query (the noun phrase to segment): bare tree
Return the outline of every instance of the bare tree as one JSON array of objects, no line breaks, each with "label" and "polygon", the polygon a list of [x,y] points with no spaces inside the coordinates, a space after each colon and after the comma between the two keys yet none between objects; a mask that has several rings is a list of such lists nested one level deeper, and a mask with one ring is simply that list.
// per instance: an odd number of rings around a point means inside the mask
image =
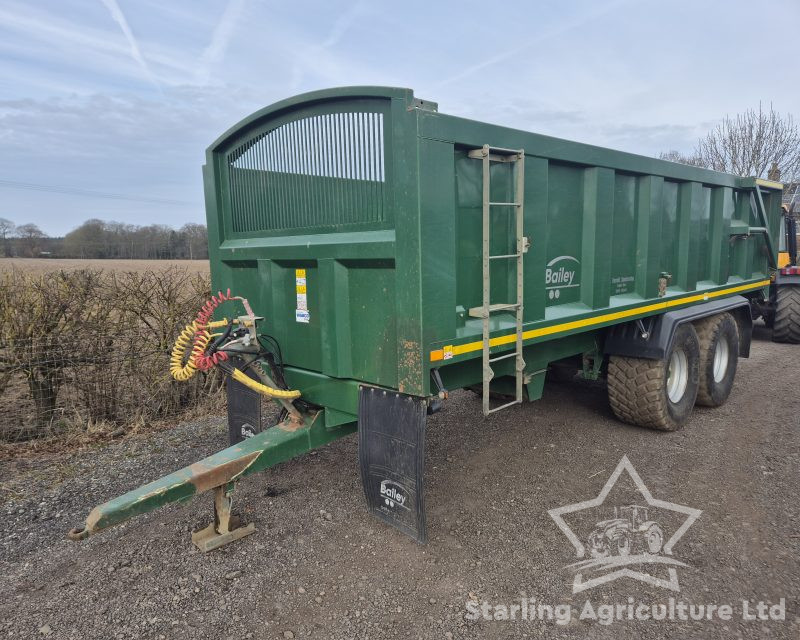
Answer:
[{"label": "bare tree", "polygon": [[795,180],[800,174],[800,130],[790,114],[780,115],[771,105],[766,112],[760,104],[757,110],[752,109],[733,117],[727,116],[715,128],[699,141],[695,154],[700,159],[703,166],[716,170],[743,176],[766,177],[773,163],[777,164],[782,179],[787,182]]},{"label": "bare tree", "polygon": [[200,257],[206,257],[208,239],[205,225],[193,223],[188,223],[179,229],[185,240],[189,255],[189,259],[194,259]]},{"label": "bare tree", "polygon": [[661,152],[658,157],[663,160],[695,166],[703,167],[704,165],[702,160],[696,153],[686,155],[676,150],[671,150],[667,152]]},{"label": "bare tree", "polygon": [[47,237],[45,233],[41,231],[38,226],[32,223],[29,223],[16,227],[16,235],[22,240],[22,244],[25,250],[26,255],[30,257],[35,257],[39,254],[41,239]]},{"label": "bare tree", "polygon": [[10,220],[4,218],[0,218],[0,236],[2,239],[4,257],[8,257],[9,253],[8,236],[14,233],[15,227],[14,223]]}]

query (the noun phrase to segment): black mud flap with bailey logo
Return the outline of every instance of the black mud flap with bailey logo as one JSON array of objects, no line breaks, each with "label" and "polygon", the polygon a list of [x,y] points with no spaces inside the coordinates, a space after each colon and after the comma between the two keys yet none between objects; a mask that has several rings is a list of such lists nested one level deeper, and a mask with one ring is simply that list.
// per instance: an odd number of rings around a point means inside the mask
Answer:
[{"label": "black mud flap with bailey logo", "polygon": [[[226,384],[228,416],[229,441],[231,445],[237,444],[247,438],[252,437],[262,431],[262,398],[258,393],[235,380],[230,376],[226,376]],[[228,361],[237,368],[243,369],[245,363],[241,358],[233,357]],[[247,375],[256,381],[260,381],[256,374],[251,370],[246,371]]]},{"label": "black mud flap with bailey logo", "polygon": [[427,409],[425,399],[377,388],[361,386],[359,396],[358,433],[359,437],[359,458],[363,485],[368,507],[371,513],[421,543],[426,543],[423,476],[424,468],[424,444]]}]

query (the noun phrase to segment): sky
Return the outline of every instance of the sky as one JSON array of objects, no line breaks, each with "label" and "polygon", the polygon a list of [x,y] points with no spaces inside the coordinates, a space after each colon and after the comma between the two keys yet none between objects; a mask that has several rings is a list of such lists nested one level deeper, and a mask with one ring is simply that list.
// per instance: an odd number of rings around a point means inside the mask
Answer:
[{"label": "sky", "polygon": [[62,235],[90,218],[175,226],[205,221],[201,172],[206,147],[222,132],[258,108],[305,91],[344,85],[410,86],[418,97],[439,102],[439,111],[651,156],[670,149],[686,152],[721,118],[764,103],[800,119],[800,88],[790,63],[797,58],[800,1],[678,0],[527,0],[438,2],[218,0],[0,0],[0,216],[19,224],[34,223],[50,236]]}]

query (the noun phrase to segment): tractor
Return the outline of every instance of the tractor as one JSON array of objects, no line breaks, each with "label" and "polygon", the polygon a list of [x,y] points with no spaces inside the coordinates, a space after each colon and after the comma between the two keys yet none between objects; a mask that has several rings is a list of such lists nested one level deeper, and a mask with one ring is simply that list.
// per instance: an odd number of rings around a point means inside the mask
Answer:
[{"label": "tractor", "polygon": [[795,194],[790,203],[782,205],[781,228],[779,240],[777,268],[773,274],[768,299],[753,298],[751,302],[754,320],[761,316],[767,327],[773,330],[773,341],[796,344],[800,343],[800,263],[798,259],[798,245],[800,206],[799,189],[795,187]]},{"label": "tractor", "polygon": [[627,556],[633,553],[643,553],[656,554],[661,551],[664,541],[664,532],[656,522],[648,519],[648,507],[636,505],[630,505],[619,508],[614,506],[614,514],[613,518],[598,522],[587,540],[591,555],[595,558],[603,558],[610,555]]}]

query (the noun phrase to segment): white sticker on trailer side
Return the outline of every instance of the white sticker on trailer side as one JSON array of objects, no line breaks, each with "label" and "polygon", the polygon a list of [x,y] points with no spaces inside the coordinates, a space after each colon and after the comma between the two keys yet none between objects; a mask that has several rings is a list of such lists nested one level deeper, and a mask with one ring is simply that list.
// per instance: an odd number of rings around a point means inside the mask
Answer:
[{"label": "white sticker on trailer side", "polygon": [[296,322],[306,323],[310,323],[310,313],[306,310],[296,309]]}]

